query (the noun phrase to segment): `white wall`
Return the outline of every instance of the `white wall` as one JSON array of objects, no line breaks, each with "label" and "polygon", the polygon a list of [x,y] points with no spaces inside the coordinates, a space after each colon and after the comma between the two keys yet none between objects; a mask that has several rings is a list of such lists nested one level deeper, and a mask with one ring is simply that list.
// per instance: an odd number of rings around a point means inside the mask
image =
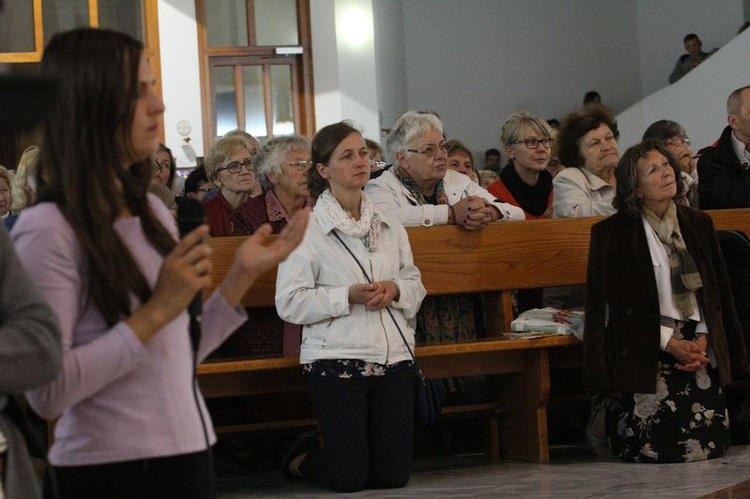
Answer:
[{"label": "white wall", "polygon": [[462,139],[475,152],[498,146],[501,126],[512,111],[527,110],[543,118],[559,117],[580,106],[585,92],[594,89],[600,92],[605,103],[615,109],[621,109],[641,98],[636,35],[637,20],[635,3],[629,0],[579,0],[572,2],[545,0],[522,2],[511,0],[410,0],[403,2],[408,101],[409,108],[436,110],[441,114],[450,137]]},{"label": "white wall", "polygon": [[351,120],[368,137],[377,138],[379,133],[377,83],[375,77],[376,69],[373,21],[372,0],[312,0],[311,5],[311,22],[313,53],[313,68],[316,124],[318,128],[346,119]]},{"label": "white wall", "polygon": [[379,117],[381,129],[380,143],[385,147],[385,142],[382,128],[389,128],[404,111],[408,108],[403,16],[403,0],[378,0],[373,3],[375,35],[376,67],[378,89]]},{"label": "white wall", "polygon": [[730,93],[735,89],[750,84],[750,65],[747,60],[750,49],[750,30],[746,30],[691,72],[676,83],[650,96],[618,115],[618,125],[621,132],[620,143],[620,151],[640,141],[644,130],[653,122],[662,119],[669,119],[680,123],[686,130],[692,141],[692,147],[695,152],[715,142],[726,125],[726,101]]},{"label": "white wall", "polygon": [[642,93],[644,97],[668,85],[668,78],[679,56],[685,53],[683,41],[684,36],[689,33],[696,33],[703,42],[703,50],[708,52],[714,48],[723,46],[733,38],[744,21],[742,0],[722,0],[718,1],[694,0],[637,0],[637,35],[641,78]]},{"label": "white wall", "polygon": [[[354,120],[369,138],[378,138],[380,129],[389,127],[401,113],[410,108],[437,110],[443,117],[450,136],[462,139],[475,152],[499,145],[499,130],[510,112],[526,109],[544,118],[559,117],[580,106],[584,92],[594,89],[602,94],[605,104],[620,112],[664,83],[677,57],[683,52],[682,37],[691,30],[699,34],[708,50],[732,37],[741,23],[744,0],[629,0],[521,1],[508,0],[311,0],[316,126],[321,127],[344,118]],[[183,163],[189,160],[180,149],[183,141],[176,131],[176,122],[184,118],[192,123],[191,144],[198,156],[203,154],[200,90],[194,0],[159,0],[162,73],[164,88],[166,141]],[[345,32],[350,28],[364,37],[357,46],[346,41]],[[345,13],[354,8],[360,13],[359,21],[347,21]]]},{"label": "white wall", "polygon": [[[178,167],[195,165],[195,155],[203,156],[203,138],[199,59],[194,0],[159,0],[159,30],[163,94],[166,109],[164,117],[165,137],[166,144],[172,151],[176,158]],[[189,145],[185,143],[177,131],[177,123],[181,120],[188,120],[192,128]]]}]

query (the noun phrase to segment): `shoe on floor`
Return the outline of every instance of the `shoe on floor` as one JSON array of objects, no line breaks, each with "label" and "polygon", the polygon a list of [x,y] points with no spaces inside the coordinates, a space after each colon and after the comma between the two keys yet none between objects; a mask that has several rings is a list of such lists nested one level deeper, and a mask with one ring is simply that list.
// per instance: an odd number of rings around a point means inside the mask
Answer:
[{"label": "shoe on floor", "polygon": [[304,432],[299,435],[292,444],[284,456],[281,463],[281,469],[284,476],[287,480],[300,480],[302,477],[293,473],[290,468],[292,461],[299,456],[320,448],[320,444],[319,435],[315,432]]}]

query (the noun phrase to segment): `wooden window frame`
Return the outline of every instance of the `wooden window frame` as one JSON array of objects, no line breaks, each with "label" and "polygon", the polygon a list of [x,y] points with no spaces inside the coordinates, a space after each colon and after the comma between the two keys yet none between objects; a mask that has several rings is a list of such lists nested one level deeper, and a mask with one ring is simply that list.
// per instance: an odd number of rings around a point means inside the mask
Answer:
[{"label": "wooden window frame", "polygon": [[[277,46],[256,46],[254,7],[254,0],[246,0],[248,42],[248,46],[236,47],[209,47],[206,23],[206,0],[195,0],[196,22],[198,32],[200,71],[204,149],[208,150],[214,142],[216,137],[215,109],[216,105],[211,86],[210,71],[214,65],[230,65],[229,61],[236,61],[235,74],[235,96],[238,113],[237,119],[239,128],[244,129],[245,115],[238,110],[244,109],[243,88],[237,86],[240,67],[254,60],[254,65],[259,65],[257,60],[281,58],[276,53]],[[302,55],[286,57],[297,57],[296,71],[292,71],[292,91],[296,94],[293,99],[295,128],[301,135],[312,136],[315,132],[314,109],[314,97],[312,71],[312,50],[309,0],[295,0],[297,9],[297,25],[299,44],[303,49]],[[271,95],[264,91],[264,105],[267,130],[272,130],[273,112]],[[265,67],[275,64],[271,61],[263,64],[263,78],[270,78],[270,73]],[[220,61],[227,64],[214,64],[214,60]],[[264,88],[268,82],[264,81]]]}]

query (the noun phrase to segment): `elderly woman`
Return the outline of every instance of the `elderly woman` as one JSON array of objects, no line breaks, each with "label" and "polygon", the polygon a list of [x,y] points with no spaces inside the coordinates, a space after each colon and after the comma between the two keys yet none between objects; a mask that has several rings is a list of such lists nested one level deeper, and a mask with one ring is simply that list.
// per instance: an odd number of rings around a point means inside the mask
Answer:
[{"label": "elderly woman", "polygon": [[262,193],[253,167],[254,155],[248,148],[246,140],[239,136],[230,136],[218,140],[205,156],[205,166],[207,175],[218,191],[216,196],[204,202],[204,206],[210,229],[211,236],[229,236],[233,232],[231,218],[234,210],[247,200]]},{"label": "elderly woman", "polygon": [[300,477],[340,492],[353,492],[366,488],[395,488],[405,486],[411,474],[414,438],[414,396],[415,370],[410,351],[414,343],[414,332],[409,323],[416,313],[425,294],[418,269],[414,266],[407,233],[399,222],[379,210],[361,190],[369,179],[370,161],[365,141],[360,132],[344,121],[320,129],[312,141],[313,168],[308,172],[308,186],[316,202],[303,243],[277,268],[276,305],[282,319],[304,325],[301,358],[325,445],[320,449],[318,434],[302,434],[283,459],[282,468],[287,477]]},{"label": "elderly woman", "polygon": [[460,141],[455,139],[447,141],[448,151],[448,168],[452,170],[469,176],[474,182],[479,183],[477,172],[474,165],[474,157],[470,150]]},{"label": "elderly woman", "polygon": [[308,139],[299,135],[290,135],[270,139],[261,149],[256,159],[256,171],[265,191],[265,195],[252,198],[237,208],[232,216],[233,235],[251,234],[264,223],[270,223],[274,233],[278,233],[298,210],[305,207],[310,199],[307,183],[307,172],[310,167],[310,147]]},{"label": "elderly woman", "polygon": [[500,199],[523,209],[527,219],[551,218],[552,197],[552,176],[547,169],[551,151],[554,141],[550,127],[545,121],[527,112],[519,112],[511,115],[503,126],[501,136],[509,162],[500,174],[500,180],[489,187],[488,191]]},{"label": "elderly woman", "polygon": [[[12,222],[15,218],[11,216],[12,193],[11,188],[11,183],[14,176],[12,171],[9,170],[4,167],[0,166],[0,219],[4,221],[4,222],[9,230],[12,226]],[[10,222],[10,227],[8,227],[8,222]]]},{"label": "elderly woman", "polygon": [[668,152],[673,155],[680,167],[680,173],[683,183],[683,189],[681,193],[690,206],[698,208],[698,179],[697,162],[694,157],[694,153],[690,148],[690,139],[681,125],[671,120],[660,120],[651,124],[643,134],[643,140],[653,140],[660,141]]},{"label": "elderly woman", "polygon": [[35,200],[36,183],[35,176],[37,163],[39,155],[39,148],[36,146],[29,146],[23,153],[19,161],[16,173],[11,183],[12,198],[11,211],[16,215],[33,204]]},{"label": "elderly woman", "polygon": [[393,167],[366,185],[365,190],[375,204],[389,215],[398,219],[406,226],[460,225],[469,230],[481,229],[497,220],[524,220],[525,216],[520,208],[496,201],[495,197],[466,176],[447,168],[447,144],[443,136],[443,126],[441,120],[433,114],[409,110],[396,121],[387,139],[388,154],[395,162]]},{"label": "elderly woman", "polygon": [[554,177],[553,184],[554,191],[553,218],[580,217],[614,214],[615,210],[611,204],[615,194],[615,177],[614,170],[619,157],[614,117],[605,107],[591,105],[583,111],[574,113],[564,119],[559,134],[560,149],[559,154],[561,161],[567,168]]},{"label": "elderly woman", "polygon": [[735,311],[727,273],[711,218],[702,212],[674,203],[680,187],[679,165],[659,142],[644,142],[628,149],[617,167],[617,190],[614,205],[618,213],[593,226],[589,253],[584,351],[584,379],[595,404],[589,437],[602,437],[601,426],[605,427],[614,455],[622,460],[645,462],[676,462],[702,460],[723,456],[729,444],[728,419],[722,386],[732,380],[732,373],[745,373],[747,369],[746,353]]}]

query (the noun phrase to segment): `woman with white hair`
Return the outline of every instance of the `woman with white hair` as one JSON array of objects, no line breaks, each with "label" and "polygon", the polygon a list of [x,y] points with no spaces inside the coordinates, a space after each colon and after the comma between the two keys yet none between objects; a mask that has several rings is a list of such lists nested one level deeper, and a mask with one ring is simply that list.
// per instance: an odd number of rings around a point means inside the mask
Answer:
[{"label": "woman with white hair", "polygon": [[260,150],[256,160],[256,172],[265,191],[265,195],[252,198],[236,209],[232,216],[233,235],[244,235],[251,234],[264,223],[270,223],[274,233],[278,233],[298,210],[305,207],[309,203],[310,195],[307,185],[307,172],[311,166],[310,157],[310,144],[308,139],[298,134],[271,138]]},{"label": "woman with white hair", "polygon": [[495,196],[464,175],[447,168],[447,144],[444,138],[442,121],[433,113],[409,111],[401,116],[394,125],[387,139],[388,153],[394,161],[393,167],[366,185],[365,190],[376,206],[388,214],[400,220],[404,226],[460,225],[469,230],[479,230],[496,221],[525,220],[525,215],[520,208],[496,200]]}]

